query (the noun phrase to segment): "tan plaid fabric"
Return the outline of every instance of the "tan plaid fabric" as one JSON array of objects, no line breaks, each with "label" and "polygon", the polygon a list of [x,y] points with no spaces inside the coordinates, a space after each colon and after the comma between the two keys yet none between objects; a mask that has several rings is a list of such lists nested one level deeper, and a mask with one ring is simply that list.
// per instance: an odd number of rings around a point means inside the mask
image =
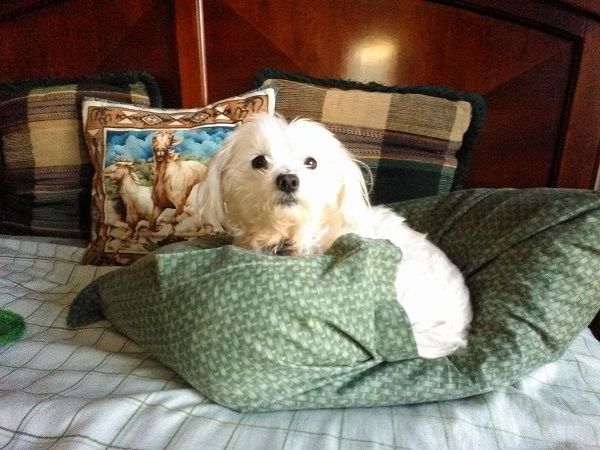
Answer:
[{"label": "tan plaid fabric", "polygon": [[303,117],[324,123],[346,146],[356,157],[366,163],[374,176],[373,199],[376,203],[394,201],[448,192],[451,188],[458,163],[456,154],[463,144],[463,137],[471,122],[472,107],[468,101],[455,101],[444,98],[421,94],[408,94],[377,92],[355,89],[338,89],[282,79],[269,79],[264,82],[264,87],[274,87],[277,91],[276,111],[288,119]]},{"label": "tan plaid fabric", "polygon": [[129,84],[125,87],[96,82],[85,82],[27,89],[6,98],[0,98],[0,135],[2,163],[2,176],[0,180],[0,193],[2,204],[0,211],[0,232],[65,237],[88,237],[90,228],[90,205],[92,166],[82,135],[80,112],[81,102],[87,96],[148,106],[150,99],[145,85],[142,81]]}]

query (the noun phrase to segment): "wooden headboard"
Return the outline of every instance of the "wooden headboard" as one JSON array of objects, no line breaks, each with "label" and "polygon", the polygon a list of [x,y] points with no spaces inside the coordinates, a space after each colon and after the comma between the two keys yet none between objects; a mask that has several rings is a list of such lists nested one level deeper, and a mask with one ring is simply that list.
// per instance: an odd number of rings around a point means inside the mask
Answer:
[{"label": "wooden headboard", "polygon": [[487,121],[474,151],[467,187],[519,187],[550,186],[599,189],[600,139],[600,11],[597,0],[550,1],[546,0],[471,0],[467,1],[381,0],[148,0],[141,2],[134,0],[17,0],[0,4],[0,78],[80,76],[97,72],[145,69],[155,74],[162,89],[166,106],[197,106],[248,90],[256,72],[266,67],[306,72],[318,77],[339,77],[401,85],[442,85],[483,94],[487,102]]}]

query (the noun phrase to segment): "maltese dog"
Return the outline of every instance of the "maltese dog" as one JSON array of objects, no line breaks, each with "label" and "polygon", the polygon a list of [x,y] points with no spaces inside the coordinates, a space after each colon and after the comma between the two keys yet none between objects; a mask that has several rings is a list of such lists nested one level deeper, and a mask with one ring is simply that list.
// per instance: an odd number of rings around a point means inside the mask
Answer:
[{"label": "maltese dog", "polygon": [[365,182],[361,170],[344,146],[322,125],[309,120],[297,119],[289,123],[281,117],[259,116],[236,129],[225,140],[221,149],[210,162],[206,179],[195,191],[196,218],[203,224],[212,224],[214,230],[230,233],[237,246],[282,254],[306,255],[323,253],[340,235],[354,233],[369,238],[388,240],[402,250],[402,259],[398,267],[395,285],[398,301],[408,316],[419,354],[422,358],[435,358],[445,356],[466,345],[468,327],[472,317],[468,291],[461,273],[439,248],[404,223],[404,219],[389,209],[381,206],[370,206]]}]

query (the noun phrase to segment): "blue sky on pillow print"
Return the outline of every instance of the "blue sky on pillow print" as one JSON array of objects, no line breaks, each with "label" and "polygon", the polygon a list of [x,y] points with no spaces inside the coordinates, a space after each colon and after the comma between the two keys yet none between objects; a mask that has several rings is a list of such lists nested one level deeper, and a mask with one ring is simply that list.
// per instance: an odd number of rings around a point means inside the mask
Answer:
[{"label": "blue sky on pillow print", "polygon": [[[152,140],[155,130],[128,130],[107,130],[106,141],[105,167],[114,164],[118,159],[132,161],[145,161],[149,162],[153,161]],[[187,159],[208,160],[214,155],[225,137],[232,131],[232,127],[220,126],[212,126],[186,130],[175,130],[175,136],[183,141],[173,149]]]}]

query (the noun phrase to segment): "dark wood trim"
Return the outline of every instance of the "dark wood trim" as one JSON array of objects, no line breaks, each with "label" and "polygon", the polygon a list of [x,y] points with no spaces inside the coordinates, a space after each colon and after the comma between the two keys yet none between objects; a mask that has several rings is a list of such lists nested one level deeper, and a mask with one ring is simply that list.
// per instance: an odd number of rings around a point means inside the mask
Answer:
[{"label": "dark wood trim", "polygon": [[589,18],[587,29],[581,44],[581,55],[570,112],[566,129],[565,140],[558,172],[557,187],[593,189],[598,175],[600,160],[600,82],[600,67],[598,63],[600,59],[600,23]]},{"label": "dark wood trim", "polygon": [[567,7],[578,13],[586,15],[596,20],[600,20],[600,1],[596,0],[545,0],[549,3],[554,3],[558,2],[563,4]]},{"label": "dark wood trim", "polygon": [[181,99],[182,107],[196,107],[206,105],[208,101],[206,63],[204,36],[203,5],[201,0],[176,0],[175,5],[177,51],[179,64]]},{"label": "dark wood trim", "polygon": [[13,1],[0,3],[0,22],[7,21],[28,13],[56,3],[59,3],[65,0],[15,0]]},{"label": "dark wood trim", "polygon": [[529,0],[525,1],[519,0],[427,0],[439,3],[443,3],[495,17],[559,36],[569,38],[582,37],[585,32],[586,19],[559,1]]}]

